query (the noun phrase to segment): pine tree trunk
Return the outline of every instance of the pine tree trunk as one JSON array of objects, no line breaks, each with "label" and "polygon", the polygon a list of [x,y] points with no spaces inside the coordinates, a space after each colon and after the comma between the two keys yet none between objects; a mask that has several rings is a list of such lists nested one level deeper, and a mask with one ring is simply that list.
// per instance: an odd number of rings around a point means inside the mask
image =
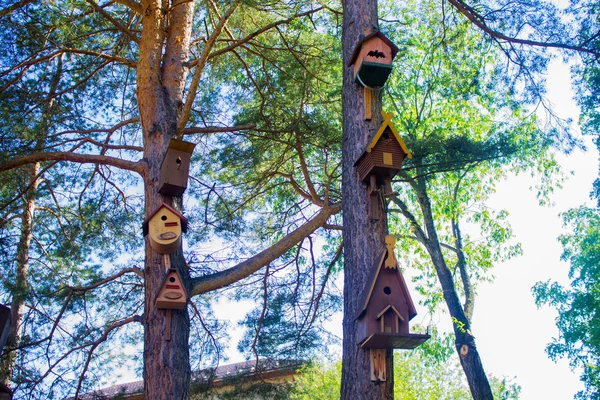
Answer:
[{"label": "pine tree trunk", "polygon": [[[175,137],[182,105],[183,89],[188,70],[184,65],[189,55],[189,43],[194,3],[187,1],[173,1],[168,15],[160,0],[146,0],[141,3],[144,14],[142,23],[143,27],[137,69],[137,98],[144,139],[144,159],[147,163],[143,176],[145,192],[145,211],[147,216],[157,209],[163,202],[181,211],[181,198],[161,195],[158,190],[161,163],[170,139]],[[155,400],[189,399],[190,382],[189,342],[190,320],[187,309],[171,311],[170,340],[166,340],[167,310],[155,308],[155,301],[169,266],[178,270],[188,294],[191,290],[191,280],[181,249],[167,256],[156,253],[146,241],[145,256],[144,373],[144,398]]]},{"label": "pine tree trunk", "polygon": [[490,385],[477,350],[474,337],[471,331],[470,321],[461,304],[454,283],[454,278],[444,259],[436,229],[431,206],[427,190],[425,178],[421,177],[418,181],[418,194],[419,202],[423,215],[428,238],[426,242],[426,247],[436,270],[442,289],[444,298],[453,322],[455,337],[455,346],[468,382],[471,393],[475,400],[492,400],[493,396]]},{"label": "pine tree trunk", "polygon": [[27,173],[30,178],[29,187],[25,195],[25,202],[21,219],[20,235],[19,242],[17,246],[17,255],[15,277],[15,286],[11,303],[11,325],[7,339],[6,348],[11,350],[7,357],[3,360],[2,369],[2,383],[9,388],[9,382],[14,379],[13,375],[18,351],[14,350],[20,345],[25,302],[28,292],[29,258],[32,236],[33,238],[33,223],[35,207],[35,198],[39,181],[39,163],[35,163],[28,167]]},{"label": "pine tree trunk", "polygon": [[342,4],[344,9],[343,32],[343,56],[344,68],[342,97],[343,101],[343,174],[342,178],[344,257],[344,299],[342,376],[341,399],[364,400],[393,399],[393,350],[386,351],[386,372],[387,380],[383,382],[372,382],[370,378],[370,351],[359,348],[355,320],[360,296],[365,287],[371,269],[384,250],[387,227],[382,204],[379,204],[381,219],[376,221],[371,218],[370,202],[366,187],[360,182],[354,164],[365,150],[368,143],[382,123],[381,112],[381,96],[374,91],[372,102],[372,121],[364,120],[364,91],[362,87],[354,83],[353,68],[347,66],[349,60],[361,34],[369,34],[370,30],[378,26],[377,17],[377,0],[344,0]]}]

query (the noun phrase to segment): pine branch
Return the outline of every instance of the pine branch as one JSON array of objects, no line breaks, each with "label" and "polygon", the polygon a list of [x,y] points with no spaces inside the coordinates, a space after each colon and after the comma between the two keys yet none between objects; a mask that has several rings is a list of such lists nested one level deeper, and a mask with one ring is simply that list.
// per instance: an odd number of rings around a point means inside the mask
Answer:
[{"label": "pine branch", "polygon": [[293,247],[303,239],[325,224],[330,216],[337,214],[341,211],[341,204],[336,204],[323,207],[320,212],[305,224],[290,233],[272,246],[260,252],[254,256],[228,269],[206,276],[193,279],[193,289],[190,296],[202,294],[228,286],[245,278],[267,265],[282,255]]}]

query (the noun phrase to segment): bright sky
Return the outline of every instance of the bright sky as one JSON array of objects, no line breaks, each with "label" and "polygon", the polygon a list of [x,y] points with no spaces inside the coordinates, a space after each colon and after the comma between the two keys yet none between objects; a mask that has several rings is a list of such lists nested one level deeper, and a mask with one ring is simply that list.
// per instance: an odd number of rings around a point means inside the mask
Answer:
[{"label": "bright sky", "polygon": [[[535,180],[527,176],[513,177],[502,183],[488,205],[497,209],[502,207],[510,211],[510,220],[516,237],[523,245],[523,256],[495,268],[496,279],[494,283],[480,286],[473,323],[474,332],[485,368],[496,375],[516,376],[516,380],[522,387],[522,399],[572,399],[575,393],[583,388],[578,371],[572,372],[566,359],[555,363],[549,360],[545,352],[545,345],[559,334],[554,322],[557,314],[551,307],[536,308],[530,289],[536,282],[551,280],[568,285],[568,264],[560,261],[562,249],[556,238],[564,231],[559,213],[586,203],[592,205],[589,195],[593,181],[598,175],[598,153],[591,141],[587,141],[588,148],[586,152],[578,151],[569,156],[559,155],[558,159],[568,177],[562,190],[557,191],[552,198],[556,204],[552,207],[540,207],[533,192],[527,189],[535,184]],[[548,95],[559,115],[578,120],[578,108],[572,100],[569,67],[556,61],[548,71]]]},{"label": "bright sky", "polygon": [[[578,372],[571,371],[567,360],[561,360],[557,363],[552,362],[545,353],[545,347],[558,333],[554,322],[556,311],[548,307],[537,309],[530,289],[538,281],[554,280],[567,285],[568,264],[560,261],[561,247],[556,238],[563,232],[560,213],[585,203],[592,204],[589,198],[592,183],[598,172],[598,153],[591,142],[587,141],[587,152],[577,151],[568,156],[560,154],[557,157],[567,177],[562,189],[557,191],[552,197],[555,205],[543,207],[539,205],[534,192],[528,189],[536,184],[535,178],[524,176],[512,177],[500,183],[497,191],[487,205],[495,210],[506,209],[517,240],[522,243],[523,255],[494,269],[496,282],[480,285],[477,296],[473,323],[473,330],[484,367],[488,373],[498,376],[515,377],[515,382],[522,386],[521,398],[525,400],[553,399],[572,399],[575,393],[582,388]],[[578,121],[578,109],[572,98],[569,67],[557,61],[550,66],[547,76],[548,96],[558,115]],[[241,314],[251,308],[250,304],[243,305],[221,302],[219,315]],[[328,328],[341,338],[341,314],[333,317]],[[242,358],[233,347],[227,353],[231,362],[239,362]],[[447,314],[440,318],[440,325],[447,324],[446,329],[452,329]],[[429,321],[418,318],[425,317],[426,311],[420,311],[415,321],[425,324]],[[232,343],[237,343],[237,334],[233,333]]]}]

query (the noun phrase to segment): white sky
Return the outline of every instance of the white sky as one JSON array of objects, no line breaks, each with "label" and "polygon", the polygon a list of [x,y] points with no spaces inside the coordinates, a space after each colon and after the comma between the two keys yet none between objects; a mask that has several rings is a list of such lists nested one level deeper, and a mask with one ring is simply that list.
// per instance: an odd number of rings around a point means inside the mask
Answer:
[{"label": "white sky", "polygon": [[[567,285],[568,265],[560,261],[561,247],[556,238],[564,231],[559,213],[586,203],[591,204],[589,197],[592,183],[598,173],[598,153],[589,139],[587,152],[577,151],[568,156],[560,154],[557,157],[567,176],[562,189],[553,194],[554,205],[543,207],[539,205],[534,192],[528,189],[536,184],[535,179],[528,175],[509,178],[501,183],[487,205],[497,210],[506,209],[517,240],[523,244],[523,255],[494,268],[495,282],[480,285],[476,302],[473,324],[473,330],[484,367],[488,373],[498,376],[515,377],[515,382],[522,386],[521,398],[527,400],[552,399],[572,399],[575,393],[583,388],[578,371],[572,372],[566,359],[555,364],[545,354],[545,347],[558,333],[554,320],[557,314],[554,309],[547,307],[537,309],[530,289],[537,281],[555,280]],[[558,115],[578,121],[578,109],[572,98],[569,67],[558,61],[551,64],[547,74],[548,96]],[[252,306],[221,302],[217,315],[242,315]],[[341,313],[331,319],[330,326],[331,331],[341,337]],[[233,345],[227,353],[231,362],[241,361],[241,357]],[[446,330],[451,329],[448,316],[444,315],[439,319],[442,326],[447,323]],[[427,324],[426,320],[420,320],[427,312],[421,311],[415,321]],[[233,331],[231,343],[236,345],[239,335]]]}]

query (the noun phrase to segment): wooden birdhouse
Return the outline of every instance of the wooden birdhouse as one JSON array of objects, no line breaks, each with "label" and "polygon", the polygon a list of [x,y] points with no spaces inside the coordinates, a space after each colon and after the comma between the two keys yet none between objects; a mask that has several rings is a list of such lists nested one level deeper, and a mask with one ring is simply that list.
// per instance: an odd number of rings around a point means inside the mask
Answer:
[{"label": "wooden birdhouse", "polygon": [[375,31],[361,39],[356,46],[349,62],[347,66],[354,66],[354,72],[355,82],[359,83],[363,86],[372,88],[383,87],[392,70],[392,62],[398,52],[398,47],[391,42],[388,38],[379,31]]},{"label": "wooden birdhouse", "polygon": [[429,335],[409,333],[409,321],[416,316],[416,310],[401,272],[393,250],[395,243],[395,236],[387,235],[386,240],[387,248],[373,268],[370,275],[360,301],[357,316],[357,329],[360,347],[367,349],[413,349],[429,339]]},{"label": "wooden birdhouse", "polygon": [[[396,194],[391,187],[391,180],[400,170],[405,157],[412,158],[412,155],[401,138],[391,121],[393,114],[382,112],[384,121],[368,145],[365,151],[354,165],[357,169],[358,175],[361,181],[369,186],[369,192],[373,198],[377,196],[379,187],[383,185],[385,188],[385,196],[391,196]],[[376,199],[372,199],[372,215],[373,219],[379,219],[378,210]]]},{"label": "wooden birdhouse", "polygon": [[10,308],[0,304],[0,355],[1,355],[5,344],[7,339],[11,324],[11,312]]},{"label": "wooden birdhouse", "polygon": [[164,203],[149,215],[143,223],[143,230],[144,236],[147,236],[153,250],[161,254],[169,254],[177,250],[181,243],[181,236],[182,232],[187,232],[187,220],[183,215],[173,208]]},{"label": "wooden birdhouse", "polygon": [[195,144],[175,139],[171,139],[166,153],[161,164],[159,183],[159,193],[178,197],[182,195],[186,189],[189,174],[190,160]]},{"label": "wooden birdhouse", "polygon": [[185,309],[187,302],[187,293],[183,285],[181,277],[175,268],[170,269],[161,286],[161,288],[155,302],[156,307],[160,309]]}]

